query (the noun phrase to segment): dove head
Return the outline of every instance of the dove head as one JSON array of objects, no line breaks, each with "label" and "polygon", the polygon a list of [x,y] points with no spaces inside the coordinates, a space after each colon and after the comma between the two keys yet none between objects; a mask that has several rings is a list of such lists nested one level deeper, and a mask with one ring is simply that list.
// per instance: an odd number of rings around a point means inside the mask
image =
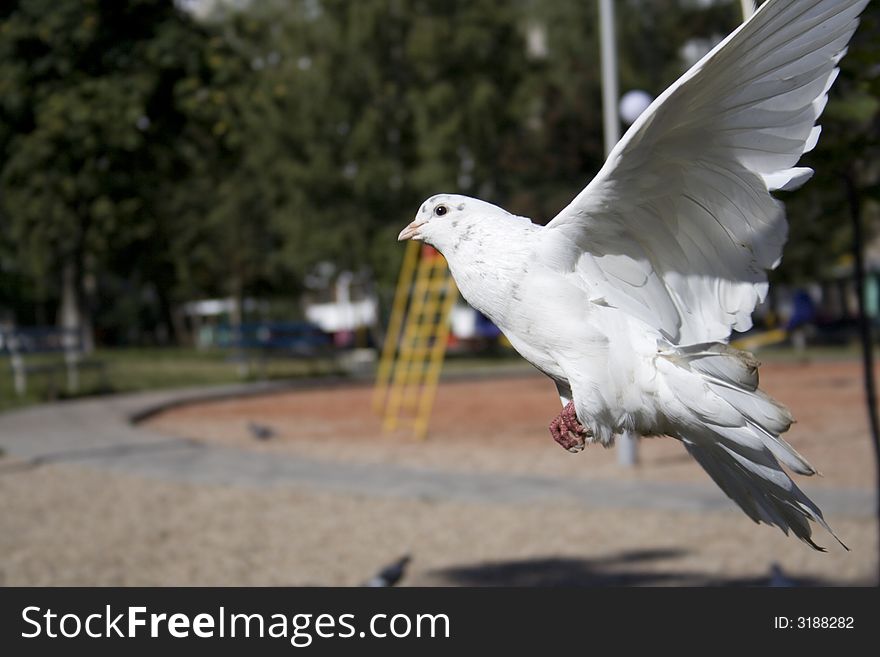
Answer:
[{"label": "dove head", "polygon": [[452,194],[440,194],[431,197],[422,204],[414,220],[402,230],[398,237],[399,242],[410,239],[422,241],[434,247],[447,257],[465,243],[477,237],[491,228],[494,219],[499,217],[510,218],[511,214],[492,204],[470,197]]}]

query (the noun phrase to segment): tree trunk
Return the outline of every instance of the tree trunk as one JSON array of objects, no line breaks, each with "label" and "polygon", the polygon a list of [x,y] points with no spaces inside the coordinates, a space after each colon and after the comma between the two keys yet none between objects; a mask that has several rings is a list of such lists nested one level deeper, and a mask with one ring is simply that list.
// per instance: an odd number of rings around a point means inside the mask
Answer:
[{"label": "tree trunk", "polygon": [[230,282],[230,291],[231,299],[230,320],[231,326],[234,331],[240,330],[243,320],[243,286],[242,277],[237,273],[233,273]]},{"label": "tree trunk", "polygon": [[81,324],[80,305],[77,292],[77,279],[78,275],[77,268],[72,261],[68,261],[63,264],[62,273],[61,302],[58,322],[61,328],[68,330],[80,330]]},{"label": "tree trunk", "polygon": [[58,323],[62,329],[68,330],[79,335],[79,343],[84,353],[91,353],[94,349],[94,341],[93,328],[90,315],[85,305],[83,285],[82,268],[74,259],[69,259],[64,264],[62,270],[61,303],[59,311]]},{"label": "tree trunk", "polygon": [[170,278],[164,278],[157,283],[155,288],[160,308],[161,320],[168,327],[172,343],[178,346],[188,345],[192,344],[193,338],[188,329],[182,310],[174,305],[169,295],[168,289],[171,285]]},{"label": "tree trunk", "polygon": [[79,282],[78,297],[80,304],[80,317],[82,336],[82,346],[84,353],[92,353],[95,348],[93,313],[97,296],[97,278],[95,272],[94,256],[88,255],[83,260],[84,264]]}]

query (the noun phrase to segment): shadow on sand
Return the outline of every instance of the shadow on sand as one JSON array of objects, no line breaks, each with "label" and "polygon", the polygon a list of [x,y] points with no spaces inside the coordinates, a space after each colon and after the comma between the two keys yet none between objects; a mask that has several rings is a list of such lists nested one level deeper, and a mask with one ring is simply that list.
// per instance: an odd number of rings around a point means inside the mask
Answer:
[{"label": "shadow on sand", "polygon": [[827,586],[835,584],[826,580],[790,576],[777,567],[769,567],[766,575],[758,577],[729,577],[721,573],[689,572],[668,567],[662,568],[650,563],[662,560],[667,561],[680,558],[687,554],[685,550],[665,549],[624,552],[599,558],[584,559],[553,557],[516,561],[495,562],[453,567],[432,571],[432,577],[437,583],[455,586],[515,586],[538,587],[612,587],[665,585],[678,586],[734,586],[758,587],[775,586]]}]

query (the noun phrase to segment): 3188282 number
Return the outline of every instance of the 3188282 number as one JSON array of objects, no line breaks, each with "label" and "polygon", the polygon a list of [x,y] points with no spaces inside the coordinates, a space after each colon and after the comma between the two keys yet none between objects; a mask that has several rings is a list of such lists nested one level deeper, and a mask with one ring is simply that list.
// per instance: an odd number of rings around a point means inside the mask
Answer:
[{"label": "3188282 number", "polygon": [[854,625],[854,617],[835,617],[813,616],[811,617],[798,617],[796,620],[796,627],[800,629],[852,629]]}]

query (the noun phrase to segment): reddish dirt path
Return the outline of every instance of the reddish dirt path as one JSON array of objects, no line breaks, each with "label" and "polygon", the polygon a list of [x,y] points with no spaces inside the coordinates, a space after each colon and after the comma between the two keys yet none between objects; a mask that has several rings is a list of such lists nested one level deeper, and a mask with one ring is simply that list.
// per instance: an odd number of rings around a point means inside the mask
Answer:
[{"label": "reddish dirt path", "polygon": [[[423,442],[413,441],[404,431],[396,435],[382,435],[379,419],[370,410],[372,390],[368,387],[350,387],[302,391],[187,406],[166,412],[150,420],[152,427],[170,434],[264,450],[288,451],[312,457],[363,462],[389,462],[425,467],[593,477],[618,477],[678,481],[707,479],[676,441],[667,438],[642,440],[640,468],[622,471],[616,464],[614,451],[593,447],[578,455],[570,455],[554,444],[547,430],[548,421],[560,410],[554,388],[546,378],[537,376],[445,383],[439,389],[429,439]],[[824,474],[808,484],[842,487],[871,487],[874,473],[862,395],[859,363],[853,360],[807,363],[770,363],[761,368],[762,388],[788,406],[798,420],[786,438]],[[251,420],[272,427],[278,434],[268,442],[255,441],[246,427]]]}]

